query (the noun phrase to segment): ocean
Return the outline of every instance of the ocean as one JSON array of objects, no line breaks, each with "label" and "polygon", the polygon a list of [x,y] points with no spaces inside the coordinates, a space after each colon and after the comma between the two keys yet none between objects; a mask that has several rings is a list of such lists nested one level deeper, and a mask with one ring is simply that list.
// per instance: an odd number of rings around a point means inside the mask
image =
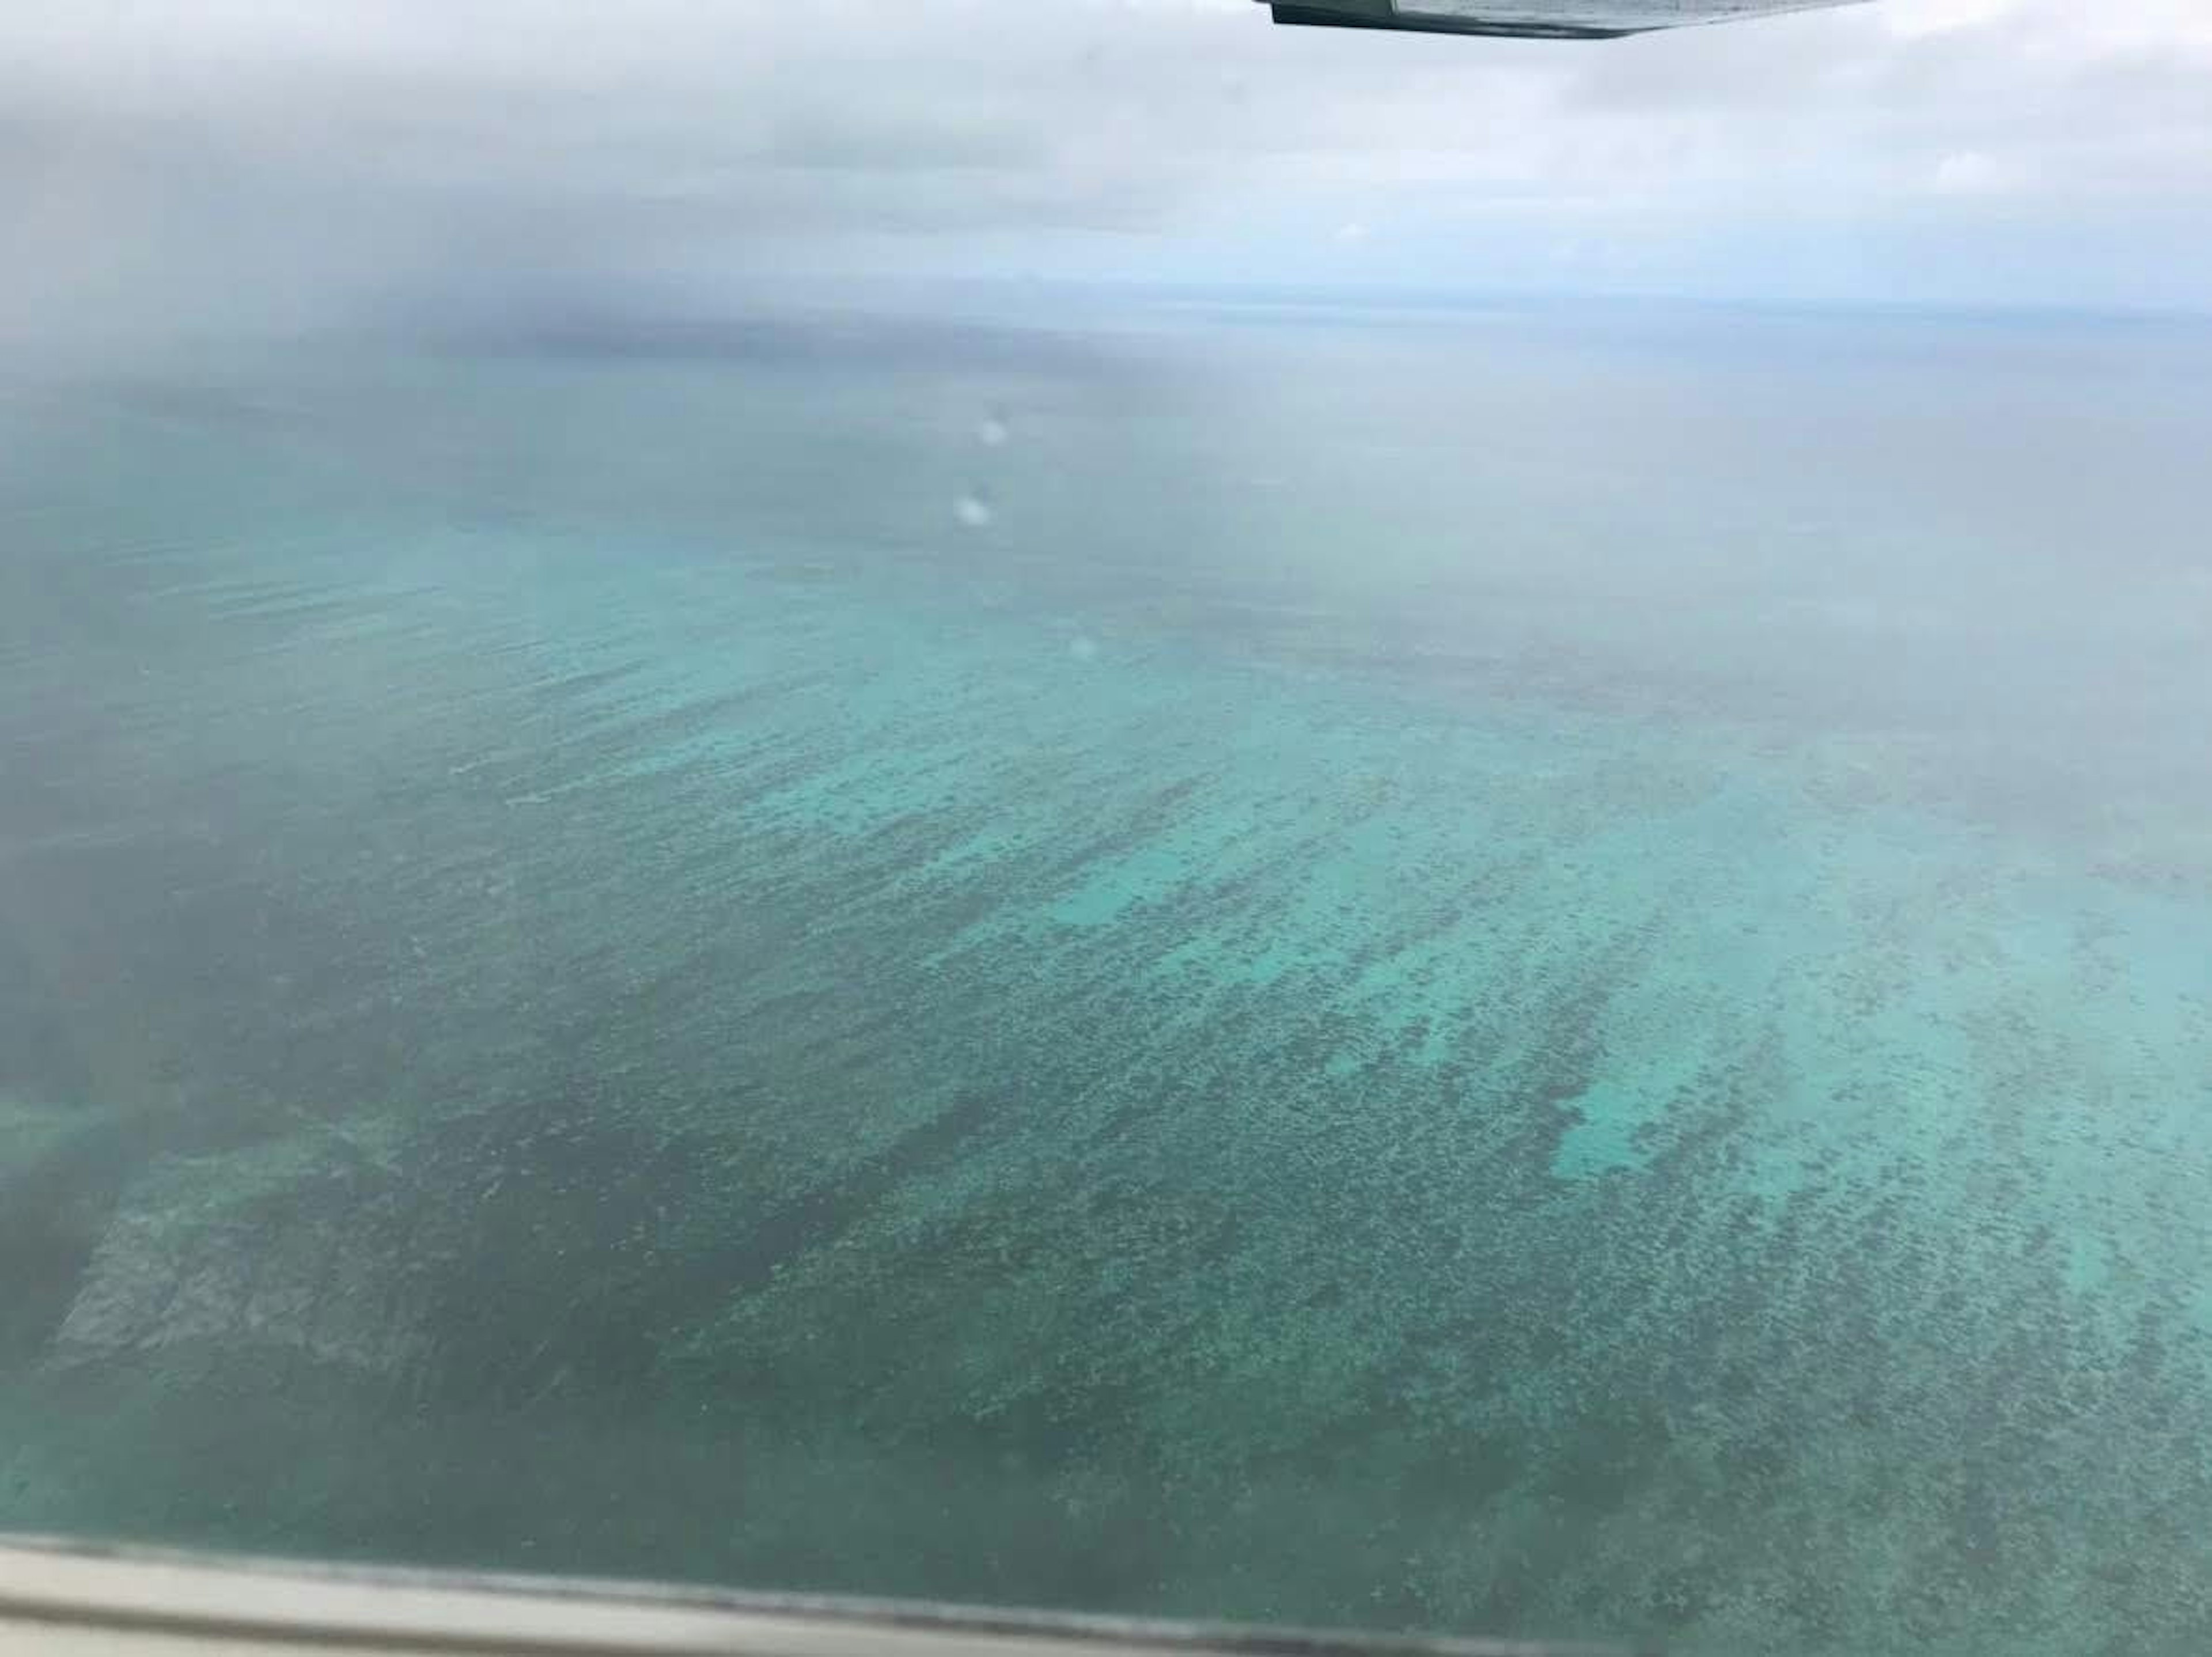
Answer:
[{"label": "ocean", "polygon": [[1182,297],[1057,316],[821,309],[671,328],[595,321],[477,339],[261,346],[0,381],[0,1526],[295,1553],[1359,1627],[1635,1639],[1706,1654],[2202,1652],[2212,1634],[2212,328],[2154,319],[1616,305],[1383,308]]}]

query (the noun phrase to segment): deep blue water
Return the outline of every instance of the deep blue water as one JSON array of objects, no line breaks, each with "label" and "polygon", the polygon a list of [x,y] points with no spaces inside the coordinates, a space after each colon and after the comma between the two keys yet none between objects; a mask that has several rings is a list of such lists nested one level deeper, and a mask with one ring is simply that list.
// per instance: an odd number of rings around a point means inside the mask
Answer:
[{"label": "deep blue water", "polygon": [[116,378],[10,377],[0,416],[0,1523],[290,1551],[1281,1620],[1661,1639],[1694,1652],[2186,1652],[2212,1645],[2212,333],[2187,324],[1637,310],[1370,315],[1190,307],[1044,329],[838,317],[459,350],[244,352]]}]

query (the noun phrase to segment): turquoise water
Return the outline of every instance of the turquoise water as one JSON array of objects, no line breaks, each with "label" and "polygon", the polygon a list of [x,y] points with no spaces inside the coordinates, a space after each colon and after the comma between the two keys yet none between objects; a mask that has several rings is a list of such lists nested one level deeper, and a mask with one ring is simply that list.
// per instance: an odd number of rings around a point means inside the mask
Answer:
[{"label": "turquoise water", "polygon": [[328,1553],[1237,1618],[1650,1639],[1695,1652],[2185,1652],[2212,1642],[2212,565],[2195,477],[2212,445],[2212,337],[2187,325],[1632,311],[1367,319],[1181,310],[1054,329],[797,321],[667,349],[298,355],[94,383],[11,382],[0,512],[0,1524]]}]

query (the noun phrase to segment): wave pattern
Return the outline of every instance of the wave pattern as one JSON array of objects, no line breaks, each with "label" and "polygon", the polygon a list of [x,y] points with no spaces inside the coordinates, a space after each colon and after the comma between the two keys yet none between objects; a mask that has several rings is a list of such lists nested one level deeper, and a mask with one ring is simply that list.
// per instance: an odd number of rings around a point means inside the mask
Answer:
[{"label": "wave pattern", "polygon": [[2191,1650],[2209,1633],[2212,895],[2177,828],[2158,871],[1924,796],[1925,750],[1824,728],[1788,743],[1747,722],[1501,697],[1316,659],[1313,613],[1252,598],[1270,648],[1219,624],[1220,586],[1113,606],[1077,577],[1024,575],[1019,525],[956,522],[941,556],[744,522],[719,544],[582,507],[512,514],[480,455],[456,486],[419,453],[179,416],[167,404],[109,434],[137,487],[94,512],[60,474],[12,477],[0,845],[0,1520],[323,1551],[1277,1619],[1658,1637],[1706,1652]]}]

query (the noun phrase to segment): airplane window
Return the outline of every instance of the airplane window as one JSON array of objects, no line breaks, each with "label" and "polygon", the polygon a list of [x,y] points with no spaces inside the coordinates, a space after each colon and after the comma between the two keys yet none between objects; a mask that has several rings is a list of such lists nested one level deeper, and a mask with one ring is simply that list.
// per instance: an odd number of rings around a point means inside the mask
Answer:
[{"label": "airplane window", "polygon": [[2197,1653],[2212,1643],[2212,14],[2196,0],[1903,0],[1805,9],[1692,0],[641,0],[622,6],[134,2],[0,11],[0,1529],[275,1554],[1279,1624],[1629,1643],[1710,1654]]}]

